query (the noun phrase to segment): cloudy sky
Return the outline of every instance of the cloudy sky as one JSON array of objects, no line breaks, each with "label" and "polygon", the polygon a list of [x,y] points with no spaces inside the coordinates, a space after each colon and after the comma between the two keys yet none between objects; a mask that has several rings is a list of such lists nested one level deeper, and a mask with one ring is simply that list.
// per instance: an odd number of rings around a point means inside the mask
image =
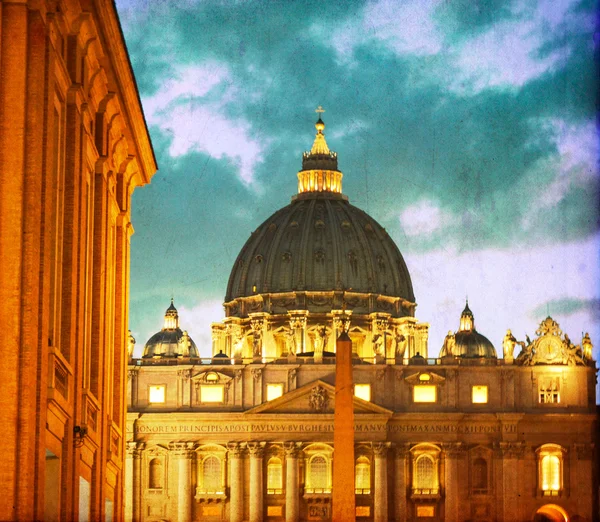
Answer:
[{"label": "cloudy sky", "polygon": [[140,348],[159,327],[172,294],[183,322],[204,355],[210,352],[210,322],[220,319],[229,272],[248,235],[295,193],[302,152],[310,147],[314,138],[315,107],[323,105],[328,145],[337,152],[346,195],[383,225],[400,248],[411,273],[420,320],[431,324],[429,356],[437,356],[445,333],[456,328],[467,295],[479,331],[488,336],[500,352],[505,329],[511,328],[519,340],[533,333],[549,312],[574,341],[589,330],[597,359],[600,346],[600,262],[598,144],[595,116],[597,73],[594,63],[594,2],[574,0],[436,0],[344,2],[324,1],[198,1],[116,0],[160,170],[149,185],[134,193],[130,325]]}]

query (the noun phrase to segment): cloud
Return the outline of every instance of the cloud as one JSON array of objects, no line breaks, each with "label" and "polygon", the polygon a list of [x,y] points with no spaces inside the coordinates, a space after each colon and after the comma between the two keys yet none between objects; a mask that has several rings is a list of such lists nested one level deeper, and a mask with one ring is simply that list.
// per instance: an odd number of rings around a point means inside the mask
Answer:
[{"label": "cloud", "polygon": [[211,300],[198,303],[190,308],[182,306],[178,309],[180,317],[180,322],[181,328],[187,330],[194,341],[201,357],[212,357],[212,346],[211,323],[223,321],[224,317],[222,301],[218,300]]},{"label": "cloud", "polygon": [[[529,205],[530,211],[523,219],[522,224],[524,228],[528,229],[535,225],[541,213],[560,204],[574,189],[580,188],[589,189],[597,185],[599,172],[598,161],[600,151],[595,124],[591,121],[577,124],[569,124],[564,120],[556,118],[532,119],[532,125],[541,130],[541,133],[550,135],[549,140],[555,147],[555,151],[535,165],[532,172],[525,174],[524,180],[531,183],[533,197]],[[540,175],[539,170],[544,170],[551,175],[550,181],[545,185],[540,186]]]},{"label": "cloud", "polygon": [[589,331],[593,338],[600,339],[600,319],[594,306],[582,307],[575,311],[564,307],[554,308],[551,303],[564,303],[569,301],[596,302],[600,297],[600,267],[599,234],[585,240],[546,246],[535,246],[507,249],[484,249],[461,253],[451,248],[416,255],[404,254],[411,274],[418,306],[417,313],[419,320],[431,323],[429,357],[436,357],[448,329],[456,330],[465,299],[469,296],[469,305],[475,316],[477,330],[488,337],[498,350],[506,329],[511,328],[517,337],[522,338],[527,333],[531,336],[545,316],[548,302],[552,316],[574,340],[583,331]]},{"label": "cloud", "polygon": [[417,203],[407,207],[401,212],[399,217],[400,223],[405,234],[410,237],[419,236],[427,236],[440,231],[453,225],[457,222],[456,217],[440,208],[439,206],[430,200],[424,199]]},{"label": "cloud", "polygon": [[432,14],[441,0],[426,1],[420,0],[411,0],[400,2],[396,0],[379,0],[374,2],[368,2],[358,15],[339,22],[331,28],[331,24],[323,25],[317,23],[313,24],[310,30],[313,35],[317,36],[336,51],[339,62],[343,64],[353,64],[353,53],[357,47],[377,43],[399,55],[427,56],[437,54],[441,50],[443,42],[442,34]]},{"label": "cloud", "polygon": [[[453,53],[452,65],[456,68],[457,75],[450,83],[450,88],[460,94],[474,95],[486,89],[498,88],[517,89],[549,72],[553,72],[565,66],[573,50],[573,45],[563,36],[567,34],[571,35],[593,30],[593,17],[573,12],[578,0],[540,0],[536,3],[529,0],[522,0],[513,7],[511,18],[494,24],[486,31],[464,40]],[[549,51],[548,44],[552,44]]]},{"label": "cloud", "polygon": [[255,181],[255,167],[261,160],[263,151],[266,146],[266,140],[256,139],[256,133],[248,122],[241,118],[231,118],[226,115],[228,106],[236,100],[238,93],[229,70],[225,65],[214,62],[207,62],[200,65],[177,66],[172,74],[153,95],[142,99],[148,123],[157,127],[172,138],[168,152],[171,157],[179,157],[194,151],[203,152],[218,160],[226,158],[237,171],[241,180],[248,186]]}]

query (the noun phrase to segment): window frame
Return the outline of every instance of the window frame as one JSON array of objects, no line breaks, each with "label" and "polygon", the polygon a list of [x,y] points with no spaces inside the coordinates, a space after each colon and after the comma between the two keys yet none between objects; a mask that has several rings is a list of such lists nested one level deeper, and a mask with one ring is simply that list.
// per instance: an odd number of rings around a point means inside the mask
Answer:
[{"label": "window frame", "polygon": [[[167,383],[162,383],[158,384],[148,384],[148,405],[152,406],[157,405],[163,405],[167,403]],[[152,388],[158,389],[162,387],[163,395],[163,401],[155,401],[151,400],[152,392]]]},{"label": "window frame", "polygon": [[[354,467],[355,471],[355,495],[370,495],[372,490],[371,484],[372,482],[371,461],[366,455],[360,455],[356,458]],[[358,481],[359,475],[359,466],[363,469],[367,470],[367,487],[359,487]]]},{"label": "window frame", "polygon": [[[277,455],[273,455],[267,460],[266,473],[266,489],[267,495],[280,495],[285,493],[284,482],[284,462],[282,458]],[[270,483],[271,476],[269,471],[273,468],[279,468],[279,487],[269,487],[274,485]]]},{"label": "window frame", "polygon": [[[537,457],[537,472],[538,491],[541,497],[558,497],[562,496],[565,490],[565,459],[566,449],[559,445],[552,443],[541,445],[536,451]],[[551,459],[556,457],[557,467],[558,489],[551,487],[545,487],[551,477],[545,477],[546,473],[544,469],[544,463],[546,459]],[[556,485],[554,484],[547,484],[550,486]]]},{"label": "window frame", "polygon": [[[440,495],[440,461],[441,449],[433,444],[423,443],[415,446],[410,450],[411,454],[411,470],[410,485],[412,497],[429,498],[438,498]],[[426,484],[420,484],[418,480],[418,464],[421,459],[426,459],[430,461],[432,466],[432,483],[427,487],[422,487]]]}]

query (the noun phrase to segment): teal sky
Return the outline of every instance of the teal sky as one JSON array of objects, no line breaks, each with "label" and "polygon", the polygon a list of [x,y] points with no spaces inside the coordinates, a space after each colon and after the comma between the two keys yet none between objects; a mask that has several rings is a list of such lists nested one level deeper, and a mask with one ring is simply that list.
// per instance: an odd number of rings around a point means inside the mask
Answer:
[{"label": "teal sky", "polygon": [[594,2],[571,0],[495,0],[327,2],[197,1],[116,0],[160,170],[149,186],[136,190],[133,198],[130,327],[141,348],[150,335],[158,330],[172,294],[186,328],[204,355],[210,353],[210,322],[220,320],[229,271],[249,234],[293,196],[302,153],[313,144],[316,105],[324,105],[325,136],[344,173],[344,194],[383,225],[400,248],[412,276],[419,320],[431,323],[429,354],[437,357],[445,332],[455,329],[467,295],[479,329],[499,350],[507,327],[521,340],[550,313],[574,341],[589,330],[598,356],[600,345],[600,266],[598,137],[595,112],[598,72],[594,60]]}]

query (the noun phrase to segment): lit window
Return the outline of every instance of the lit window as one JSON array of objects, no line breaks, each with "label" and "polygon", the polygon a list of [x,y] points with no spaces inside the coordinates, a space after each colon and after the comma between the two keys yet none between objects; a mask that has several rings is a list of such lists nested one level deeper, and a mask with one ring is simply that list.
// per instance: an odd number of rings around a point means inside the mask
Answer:
[{"label": "lit window", "polygon": [[428,382],[432,379],[431,378],[430,374],[424,373],[419,375],[419,381],[424,382]]},{"label": "lit window", "polygon": [[440,449],[435,446],[427,444],[421,444],[411,449],[412,457],[412,491],[413,495],[421,496],[436,495],[439,493],[439,485],[438,466]]},{"label": "lit window", "polygon": [[371,388],[370,384],[355,384],[354,395],[357,397],[366,401],[370,401],[371,399]]},{"label": "lit window", "polygon": [[149,489],[162,489],[163,475],[163,469],[162,462],[160,458],[154,458],[149,462],[148,485]]},{"label": "lit window", "polygon": [[279,494],[283,493],[283,491],[282,460],[276,457],[272,457],[274,458],[269,459],[267,466],[267,494]]},{"label": "lit window", "polygon": [[330,466],[328,460],[325,456],[318,454],[309,459],[307,473],[307,483],[305,489],[307,493],[331,493],[331,485]]},{"label": "lit window", "polygon": [[267,384],[266,393],[266,394],[267,401],[270,401],[282,396],[283,394],[283,384],[279,383],[274,384],[270,383],[272,384]]},{"label": "lit window", "polygon": [[217,374],[213,372],[206,374],[206,381],[209,382],[218,382],[219,378]]},{"label": "lit window", "polygon": [[355,473],[355,494],[370,494],[370,463],[367,457],[362,456],[356,460]]},{"label": "lit window", "polygon": [[203,403],[220,403],[224,402],[224,387],[221,385],[209,385],[205,386],[200,386],[200,401]]},{"label": "lit window", "polygon": [[472,387],[472,404],[486,404],[488,401],[488,386],[484,385],[477,385]]},{"label": "lit window", "polygon": [[539,380],[539,403],[545,404],[552,403],[560,403],[560,377],[550,376],[552,377],[541,377]]},{"label": "lit window", "polygon": [[222,494],[224,491],[222,477],[222,467],[221,460],[217,457],[213,455],[208,455],[202,462],[201,469],[200,486],[199,488],[202,493],[207,494]]},{"label": "lit window", "polygon": [[563,449],[559,446],[554,444],[547,444],[538,449],[539,468],[540,478],[540,487],[544,496],[558,496],[562,488]]},{"label": "lit window", "polygon": [[415,460],[414,489],[423,491],[426,490],[431,490],[436,487],[434,461],[430,455],[422,455]]},{"label": "lit window", "polygon": [[487,493],[488,487],[488,467],[487,462],[484,458],[478,457],[473,460],[472,465],[472,490],[473,494],[483,494]]},{"label": "lit window", "polygon": [[420,384],[413,387],[413,401],[416,403],[436,403],[436,385],[422,385]]},{"label": "lit window", "polygon": [[154,385],[149,387],[149,403],[165,403],[165,393],[166,389],[165,385]]}]

